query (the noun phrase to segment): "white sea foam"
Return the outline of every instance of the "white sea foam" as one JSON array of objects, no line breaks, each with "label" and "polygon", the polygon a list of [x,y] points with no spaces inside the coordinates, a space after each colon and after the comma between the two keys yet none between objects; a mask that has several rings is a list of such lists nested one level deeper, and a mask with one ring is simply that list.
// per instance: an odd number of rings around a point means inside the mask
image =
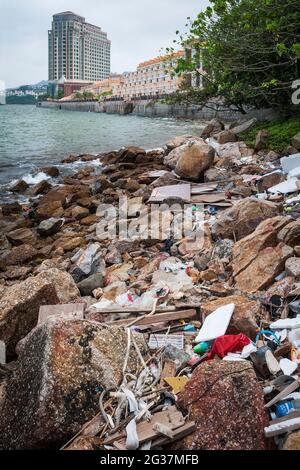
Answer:
[{"label": "white sea foam", "polygon": [[26,183],[30,185],[34,185],[39,183],[44,180],[47,180],[51,178],[50,176],[43,172],[39,172],[35,174],[28,174],[22,177],[21,179],[25,181]]}]

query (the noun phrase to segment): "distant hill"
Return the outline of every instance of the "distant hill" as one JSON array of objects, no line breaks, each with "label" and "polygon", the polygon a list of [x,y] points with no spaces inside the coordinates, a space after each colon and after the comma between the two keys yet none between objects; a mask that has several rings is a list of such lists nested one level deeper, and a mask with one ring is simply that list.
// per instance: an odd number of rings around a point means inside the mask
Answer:
[{"label": "distant hill", "polygon": [[27,105],[31,105],[36,104],[37,100],[36,99],[33,95],[13,95],[11,96],[7,96],[6,99],[6,104],[14,104]]},{"label": "distant hill", "polygon": [[32,91],[39,90],[44,90],[46,89],[48,85],[48,81],[44,80],[41,81],[35,84],[31,84],[21,85],[17,87],[11,88],[9,88],[5,91],[12,92],[10,91],[21,90],[34,90]]}]

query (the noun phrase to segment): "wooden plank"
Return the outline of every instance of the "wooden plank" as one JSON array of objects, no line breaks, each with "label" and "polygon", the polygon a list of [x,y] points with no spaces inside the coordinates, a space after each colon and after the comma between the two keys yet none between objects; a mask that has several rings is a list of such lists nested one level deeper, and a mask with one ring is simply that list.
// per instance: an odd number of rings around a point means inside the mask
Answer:
[{"label": "wooden plank", "polygon": [[227,198],[225,193],[223,192],[218,192],[220,193],[216,193],[202,194],[196,195],[192,197],[192,201],[198,200],[197,201],[197,202],[210,203],[223,202],[227,202]]},{"label": "wooden plank", "polygon": [[167,199],[174,198],[179,199],[185,202],[190,202],[191,198],[191,183],[187,184],[182,184],[165,186],[159,187],[154,189],[148,201],[150,203],[158,203],[162,202]]},{"label": "wooden plank", "polygon": [[[88,313],[99,313],[103,314],[120,313],[149,313],[154,309],[151,307],[142,308],[138,307],[109,307],[101,309],[102,308],[96,308],[90,307],[88,311]],[[156,309],[157,314],[158,313],[169,312],[173,312],[177,309],[176,308],[175,306],[163,307],[159,307],[159,305]]]},{"label": "wooden plank", "polygon": [[283,399],[291,393],[295,391],[300,385],[300,380],[298,379],[288,386],[275,397],[264,406],[267,408],[268,408],[275,404]]},{"label": "wooden plank", "polygon": [[288,418],[285,422],[274,424],[272,424],[264,429],[265,433],[265,436],[269,438],[272,437],[290,432],[295,430],[300,429],[300,417],[289,419]]},{"label": "wooden plank", "polygon": [[[142,421],[137,424],[137,432],[139,439],[140,443],[142,443],[151,440],[156,437],[157,437],[157,433],[153,429],[153,425],[156,423],[160,423],[165,425],[169,427],[173,430],[179,428],[184,425],[184,420],[183,416],[181,412],[177,410],[176,406],[170,406],[167,410],[160,412],[154,414],[150,422]],[[104,441],[104,445],[108,445],[116,441],[120,443],[121,445],[125,445],[126,441],[126,432],[121,430],[121,433],[115,434],[109,437]]]},{"label": "wooden plank", "polygon": [[167,359],[165,359],[163,369],[161,375],[160,385],[163,386],[164,384],[164,378],[169,377],[175,377],[177,368],[176,364],[174,361]]},{"label": "wooden plank", "polygon": [[127,451],[127,450],[126,446],[125,446],[121,444],[117,441],[114,441],[113,444],[114,448],[115,446],[117,450]]},{"label": "wooden plank", "polygon": [[200,184],[198,185],[192,184],[191,190],[191,194],[194,195],[198,195],[200,194],[212,192],[216,190],[218,185],[217,184],[213,184],[205,183],[204,184]]},{"label": "wooden plank", "polygon": [[288,355],[291,351],[292,345],[289,343],[287,343],[280,346],[275,350],[274,354],[275,358],[279,359],[280,357],[284,357]]},{"label": "wooden plank", "polygon": [[181,427],[173,431],[174,436],[172,440],[169,439],[164,437],[159,438],[152,442],[151,450],[152,448],[152,450],[158,447],[160,447],[176,441],[183,438],[192,433],[196,430],[196,423],[193,421],[189,422],[188,422]]},{"label": "wooden plank", "polygon": [[85,304],[65,304],[61,305],[42,305],[39,310],[38,325],[44,324],[48,317],[56,316],[60,318],[74,320],[80,319],[80,320],[84,318],[84,312]]},{"label": "wooden plank", "polygon": [[269,426],[275,424],[281,423],[286,421],[292,419],[300,417],[300,410],[296,410],[298,411],[294,411],[285,416],[278,418],[276,418],[272,420],[269,422]]},{"label": "wooden plank", "polygon": [[[179,320],[184,319],[191,319],[196,318],[197,314],[196,309],[191,309],[187,310],[179,311],[175,312],[163,313],[154,314],[153,316],[144,318],[135,324],[137,325],[151,325],[157,323],[162,323]],[[105,323],[107,324],[125,326],[130,323],[133,319],[124,319]]]}]

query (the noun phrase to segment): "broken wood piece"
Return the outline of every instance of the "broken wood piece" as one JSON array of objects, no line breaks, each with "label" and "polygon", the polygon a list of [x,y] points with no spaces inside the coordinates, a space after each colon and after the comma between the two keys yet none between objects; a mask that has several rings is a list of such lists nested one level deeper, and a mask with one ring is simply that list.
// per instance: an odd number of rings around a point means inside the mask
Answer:
[{"label": "broken wood piece", "polygon": [[[137,424],[137,432],[139,439],[140,444],[147,441],[151,441],[157,437],[157,433],[153,429],[153,425],[158,422],[167,426],[172,430],[179,428],[184,425],[184,419],[182,413],[174,406],[170,406],[167,410],[160,412],[154,414],[150,422],[142,421]],[[122,431],[121,432],[113,435],[109,437],[104,441],[104,445],[108,445],[114,443],[112,442],[117,441],[124,446],[126,443],[126,433]]]},{"label": "broken wood piece", "polygon": [[[174,442],[178,440],[183,438],[192,433],[196,430],[196,425],[194,421],[193,421],[185,423],[183,427],[181,427],[173,431],[173,435],[172,442]],[[161,437],[151,442],[153,443],[152,444],[152,450],[167,444],[170,443],[170,439],[165,437]]]},{"label": "broken wood piece", "polygon": [[126,446],[125,446],[119,442],[118,441],[114,441],[113,444],[114,447],[118,450],[127,451],[127,450]]},{"label": "broken wood piece", "polygon": [[82,320],[84,317],[84,312],[85,304],[66,304],[58,305],[42,305],[39,310],[38,325],[45,323],[49,317],[56,317],[68,320]]},{"label": "broken wood piece", "polygon": [[171,429],[167,426],[161,423],[158,423],[158,422],[153,425],[153,429],[158,435],[162,435],[168,437],[169,439],[173,439],[174,435],[174,434]]},{"label": "broken wood piece", "polygon": [[175,185],[172,185],[159,187],[154,189],[148,201],[150,203],[158,203],[163,202],[168,199],[178,199],[184,202],[190,203],[191,197],[191,184],[179,184]]},{"label": "broken wood piece", "polygon": [[200,195],[204,193],[211,192],[216,190],[218,186],[218,184],[210,183],[205,183],[201,184],[192,184],[191,190],[191,194],[194,195]]},{"label": "broken wood piece", "polygon": [[187,383],[189,382],[189,378],[185,376],[181,376],[177,377],[168,377],[164,378],[164,382],[171,386],[173,394],[176,395],[182,391]]},{"label": "broken wood piece", "polygon": [[[100,308],[95,308],[91,306],[88,311],[88,313],[100,313],[104,314],[119,313],[147,313],[152,311],[152,308],[150,307],[143,308],[139,307],[107,307],[102,309]],[[162,313],[172,312],[176,310],[175,306],[164,307],[160,307],[158,306],[155,312]]]},{"label": "broken wood piece", "polygon": [[298,389],[300,387],[300,383],[299,379],[298,379],[293,382],[293,383],[289,385],[275,397],[264,406],[267,408],[268,408],[275,404],[283,399],[291,393]]},{"label": "broken wood piece", "polygon": [[288,355],[291,351],[292,345],[289,343],[285,343],[277,348],[273,354],[277,359],[280,357],[284,357]]},{"label": "broken wood piece", "polygon": [[271,424],[267,427],[264,429],[266,437],[270,438],[278,435],[287,433],[295,430],[300,429],[300,416],[295,418],[291,418],[287,416],[285,421],[279,423]]},{"label": "broken wood piece", "polygon": [[214,203],[225,202],[229,202],[224,192],[218,192],[220,193],[215,192],[215,193],[204,194],[200,194],[193,196],[192,197],[192,201],[194,202],[211,204]]},{"label": "broken wood piece", "polygon": [[[193,319],[197,317],[197,313],[195,309],[185,310],[172,312],[162,313],[157,313],[150,317],[141,318],[135,325],[151,325],[157,323],[162,323],[179,320]],[[124,319],[105,323],[107,324],[125,326],[129,324],[133,320],[128,319]]]},{"label": "broken wood piece", "polygon": [[176,364],[174,361],[167,359],[165,359],[163,369],[161,374],[161,378],[160,385],[164,386],[164,378],[169,377],[175,377],[177,368]]}]

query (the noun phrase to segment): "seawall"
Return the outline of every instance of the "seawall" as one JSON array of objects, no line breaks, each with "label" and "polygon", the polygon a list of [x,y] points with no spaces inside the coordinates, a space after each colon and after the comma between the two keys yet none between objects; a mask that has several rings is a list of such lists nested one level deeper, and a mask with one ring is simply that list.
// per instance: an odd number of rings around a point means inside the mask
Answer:
[{"label": "seawall", "polygon": [[38,107],[72,111],[91,112],[126,115],[130,114],[139,116],[154,117],[172,117],[185,119],[210,120],[213,118],[218,118],[226,121],[231,121],[251,118],[255,117],[258,121],[271,121],[279,117],[278,113],[271,109],[253,110],[249,110],[246,115],[233,110],[220,110],[214,102],[205,106],[174,104],[176,105],[165,104],[159,101],[141,100],[127,102],[121,101],[112,101],[98,102],[94,101],[80,102],[60,102],[56,101],[48,102],[42,102],[38,103]]}]

